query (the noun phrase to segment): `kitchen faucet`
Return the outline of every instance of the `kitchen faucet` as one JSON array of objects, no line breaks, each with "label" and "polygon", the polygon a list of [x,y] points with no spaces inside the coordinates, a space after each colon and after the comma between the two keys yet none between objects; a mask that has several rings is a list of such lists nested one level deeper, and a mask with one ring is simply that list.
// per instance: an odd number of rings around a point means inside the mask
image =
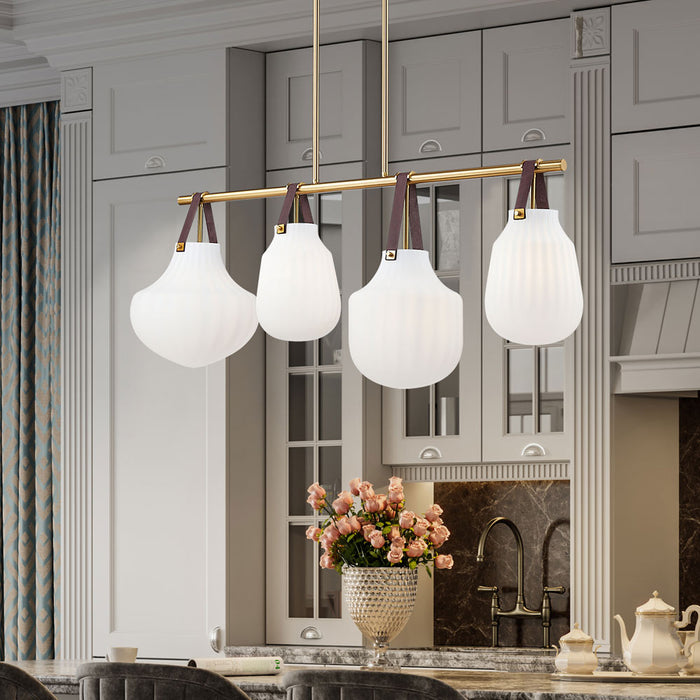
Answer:
[{"label": "kitchen faucet", "polygon": [[515,606],[510,610],[501,610],[497,586],[479,586],[478,591],[491,592],[492,647],[498,646],[498,640],[500,617],[523,619],[537,617],[542,619],[543,633],[543,648],[550,648],[551,607],[550,593],[564,594],[566,590],[563,586],[551,587],[546,585],[543,589],[543,595],[542,604],[539,610],[529,609],[526,604],[524,594],[524,552],[522,536],[516,525],[509,518],[498,516],[489,521],[480,536],[477,553],[477,562],[483,562],[485,545],[490,532],[497,524],[502,523],[510,528],[516,540],[517,552],[517,592]]}]

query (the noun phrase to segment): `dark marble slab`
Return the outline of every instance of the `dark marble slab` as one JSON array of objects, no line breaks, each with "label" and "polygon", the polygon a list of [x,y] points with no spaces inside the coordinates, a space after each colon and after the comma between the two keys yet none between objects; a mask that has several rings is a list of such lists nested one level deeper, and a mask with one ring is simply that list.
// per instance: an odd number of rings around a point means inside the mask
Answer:
[{"label": "dark marble slab", "polygon": [[[515,523],[523,536],[525,557],[525,599],[528,607],[538,609],[541,605],[543,586],[566,586],[566,595],[552,594],[552,615],[551,642],[569,631],[569,584],[570,572],[569,483],[565,481],[435,483],[434,497],[444,510],[443,519],[453,534],[444,549],[454,555],[455,565],[451,571],[436,571],[434,594],[434,641],[436,645],[461,646],[491,646],[490,594],[477,592],[478,585],[500,586],[502,609],[514,607],[516,591],[516,546],[512,532],[505,525],[497,525],[491,532],[486,544],[484,563],[477,563],[476,556],[480,534],[488,521],[497,516],[506,516]],[[540,619],[501,620],[499,643],[508,647],[536,647],[544,644]]]},{"label": "dark marble slab", "polygon": [[685,609],[689,604],[700,603],[700,398],[680,398],[679,403],[679,572],[680,608]]}]

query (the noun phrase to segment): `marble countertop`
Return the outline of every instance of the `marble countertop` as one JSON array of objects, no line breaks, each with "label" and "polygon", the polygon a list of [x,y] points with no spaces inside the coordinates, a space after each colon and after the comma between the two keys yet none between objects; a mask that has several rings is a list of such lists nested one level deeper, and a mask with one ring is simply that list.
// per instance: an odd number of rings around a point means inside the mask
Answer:
[{"label": "marble countertop", "polygon": [[[627,700],[667,700],[700,699],[700,683],[650,683],[628,682],[622,683],[600,682],[563,681],[548,673],[481,671],[453,669],[413,669],[405,668],[403,672],[434,677],[447,683],[459,690],[464,697],[474,700],[540,700],[544,697],[559,700],[602,700],[606,698],[623,698]],[[54,693],[77,694],[78,686],[75,677],[76,670],[81,661],[21,661],[11,662],[35,676]],[[253,700],[284,700],[285,696],[280,686],[281,675],[234,677],[229,679],[250,695]]]}]

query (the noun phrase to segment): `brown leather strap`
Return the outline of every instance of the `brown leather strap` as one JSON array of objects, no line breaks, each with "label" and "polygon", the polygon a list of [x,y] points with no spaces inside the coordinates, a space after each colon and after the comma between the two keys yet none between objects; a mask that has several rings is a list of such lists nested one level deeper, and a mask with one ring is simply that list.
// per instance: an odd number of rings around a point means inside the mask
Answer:
[{"label": "brown leather strap", "polygon": [[[276,233],[285,233],[291,211],[299,186],[297,183],[288,184],[287,193],[284,200],[276,228]],[[301,219],[303,223],[313,223],[313,218],[308,198],[306,194],[301,194],[299,197],[299,204]]]},{"label": "brown leather strap", "polygon": [[411,235],[412,249],[423,250],[422,236],[416,189],[416,185],[408,185],[409,172],[397,173],[397,180],[395,188],[385,259],[390,260],[396,259],[402,218],[406,201],[406,192],[408,186],[408,203],[409,225]]},{"label": "brown leather strap", "polygon": [[[176,252],[184,252],[187,239],[196,213],[201,201],[202,193],[195,193],[192,197],[192,201],[188,210],[186,217],[180,236],[176,245]],[[206,202],[202,205],[210,243],[218,243],[217,239],[214,221],[210,203]]]},{"label": "brown leather strap", "polygon": [[536,208],[545,209],[549,208],[545,179],[543,173],[537,173],[535,176],[536,160],[523,161],[521,178],[514,208],[514,219],[525,219],[528,194],[533,183],[533,175],[535,186],[535,204]]}]

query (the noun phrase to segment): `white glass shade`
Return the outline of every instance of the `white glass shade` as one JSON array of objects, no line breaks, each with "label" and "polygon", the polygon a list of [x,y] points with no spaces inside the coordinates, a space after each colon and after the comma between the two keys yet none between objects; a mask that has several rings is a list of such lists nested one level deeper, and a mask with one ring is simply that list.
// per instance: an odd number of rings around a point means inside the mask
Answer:
[{"label": "white glass shade", "polygon": [[543,345],[559,342],[574,332],[581,320],[583,308],[583,297],[575,247],[560,225],[557,211],[549,209],[528,209],[526,219],[513,220],[513,211],[509,212],[508,223],[493,245],[484,298],[485,315],[494,331],[507,340],[526,345]]},{"label": "white glass shade", "polygon": [[275,234],[270,245],[262,256],[257,293],[256,308],[259,323],[270,336],[286,341],[307,341],[325,336],[335,328],[340,317],[341,301],[332,255],[319,238],[317,225],[306,223],[289,223],[284,234]]},{"label": "white glass shade", "polygon": [[222,359],[240,349],[251,338],[257,327],[254,295],[240,287],[229,275],[224,265],[219,243],[187,242],[184,251],[174,253],[168,267],[159,279],[133,296],[130,308],[131,323],[139,339],[154,352],[169,360],[188,367],[201,367]]},{"label": "white glass shade", "polygon": [[359,371],[374,382],[392,388],[407,389],[433,384],[450,374],[459,363],[463,344],[463,305],[460,295],[446,287],[438,278],[432,268],[427,251],[400,249],[395,261],[386,261],[384,251],[378,270],[367,285],[350,296],[348,344],[351,357]]}]

